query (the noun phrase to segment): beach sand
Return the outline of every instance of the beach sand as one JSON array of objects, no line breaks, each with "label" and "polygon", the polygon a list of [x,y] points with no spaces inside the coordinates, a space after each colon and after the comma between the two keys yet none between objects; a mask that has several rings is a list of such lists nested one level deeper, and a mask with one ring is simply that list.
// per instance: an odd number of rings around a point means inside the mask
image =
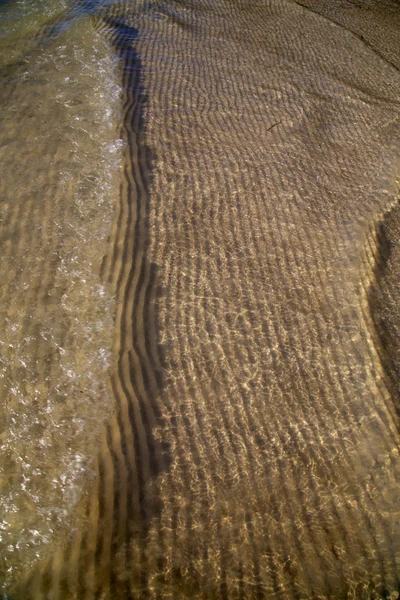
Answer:
[{"label": "beach sand", "polygon": [[119,2],[95,11],[92,23],[121,59],[123,166],[113,222],[100,271],[101,280],[115,298],[112,360],[108,384],[112,407],[94,467],[97,474],[81,504],[87,517],[67,535],[11,591],[13,599],[178,599],[361,599],[397,597],[400,571],[399,446],[399,206],[400,8],[397,2],[342,2],[271,0],[189,0],[185,2]]}]

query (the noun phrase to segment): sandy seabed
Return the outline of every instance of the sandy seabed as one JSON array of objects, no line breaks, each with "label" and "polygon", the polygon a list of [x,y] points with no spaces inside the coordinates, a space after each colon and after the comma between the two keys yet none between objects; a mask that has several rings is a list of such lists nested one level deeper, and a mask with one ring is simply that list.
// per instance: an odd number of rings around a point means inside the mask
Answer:
[{"label": "sandy seabed", "polygon": [[[121,110],[119,134],[121,154],[113,222],[95,252],[99,263],[94,272],[113,305],[112,341],[93,340],[112,353],[98,384],[109,392],[110,409],[100,419],[97,454],[81,497],[65,519],[75,524],[50,538],[45,556],[14,577],[11,597],[36,600],[93,599],[131,600],[364,599],[397,598],[400,591],[399,426],[399,210],[400,5],[396,2],[302,0],[196,0],[185,2],[140,2],[85,3],[99,44],[105,39],[120,62]],[[49,45],[58,29],[53,25],[42,32]],[[44,178],[52,168],[45,162]]]}]

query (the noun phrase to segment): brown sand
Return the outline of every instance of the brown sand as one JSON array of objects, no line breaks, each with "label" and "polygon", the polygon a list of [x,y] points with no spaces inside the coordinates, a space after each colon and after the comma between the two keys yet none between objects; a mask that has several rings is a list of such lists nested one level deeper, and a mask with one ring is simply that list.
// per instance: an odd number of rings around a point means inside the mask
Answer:
[{"label": "brown sand", "polygon": [[88,524],[35,570],[15,593],[15,598],[49,599],[304,599],[385,598],[399,590],[400,556],[398,373],[399,289],[399,125],[400,9],[396,2],[339,2],[272,0],[195,0],[186,2],[117,3],[95,19],[97,30],[111,40],[123,60],[125,166],[109,246],[102,267],[103,280],[111,283],[117,299],[114,345],[115,365],[110,384],[115,406],[97,459],[98,477],[88,504]]}]

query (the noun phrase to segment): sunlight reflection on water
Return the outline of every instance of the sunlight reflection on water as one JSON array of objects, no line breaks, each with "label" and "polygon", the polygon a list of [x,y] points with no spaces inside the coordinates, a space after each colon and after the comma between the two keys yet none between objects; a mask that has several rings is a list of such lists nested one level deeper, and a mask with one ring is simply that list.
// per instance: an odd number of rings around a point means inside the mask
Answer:
[{"label": "sunlight reflection on water", "polygon": [[0,578],[9,582],[55,541],[59,529],[79,521],[79,502],[90,478],[99,434],[110,409],[107,387],[107,374],[111,361],[114,300],[108,285],[101,282],[99,273],[112,218],[120,165],[122,144],[116,127],[121,90],[116,72],[117,64],[104,41],[99,38],[87,20],[82,20],[66,34],[42,49],[32,47],[32,34],[49,19],[63,10],[66,3],[35,0],[1,4],[0,55],[0,117],[0,216],[2,225],[0,271],[0,317],[3,324],[0,339],[0,490],[2,497],[0,516]]}]

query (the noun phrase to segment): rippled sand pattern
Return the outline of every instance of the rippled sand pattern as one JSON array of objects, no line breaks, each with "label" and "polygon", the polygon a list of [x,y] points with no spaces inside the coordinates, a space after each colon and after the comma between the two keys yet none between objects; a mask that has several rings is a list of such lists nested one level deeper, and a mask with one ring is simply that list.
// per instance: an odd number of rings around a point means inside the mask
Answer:
[{"label": "rippled sand pattern", "polygon": [[71,527],[80,520],[78,506],[85,482],[93,476],[93,464],[103,423],[109,416],[111,405],[105,374],[110,365],[113,339],[114,297],[109,286],[100,280],[101,263],[113,216],[113,196],[118,188],[117,172],[120,162],[116,124],[121,90],[110,75],[116,67],[106,44],[94,31],[90,23],[82,24],[61,45],[48,51],[32,51],[19,62],[8,65],[1,71],[0,196],[0,313],[1,331],[0,390],[1,398],[0,421],[0,580],[13,578],[48,551],[60,534],[65,535],[66,517]]},{"label": "rippled sand pattern", "polygon": [[185,2],[119,2],[98,10],[92,21],[98,33],[109,40],[122,64],[124,165],[115,216],[101,270],[102,281],[115,294],[114,359],[110,381],[113,409],[96,461],[97,477],[89,488],[86,524],[64,535],[47,561],[39,562],[11,592],[14,599],[208,599],[344,599],[397,598],[400,591],[399,426],[399,208],[400,8],[397,2],[337,2],[334,15],[329,2],[276,0],[189,0]]}]

